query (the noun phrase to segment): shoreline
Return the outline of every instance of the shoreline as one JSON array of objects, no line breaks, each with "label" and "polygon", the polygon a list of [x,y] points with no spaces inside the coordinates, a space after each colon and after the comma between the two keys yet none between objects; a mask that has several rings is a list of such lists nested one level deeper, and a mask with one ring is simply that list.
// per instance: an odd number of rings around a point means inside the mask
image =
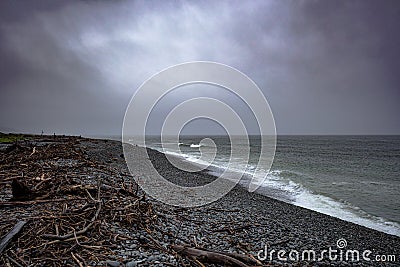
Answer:
[{"label": "shoreline", "polygon": [[[333,244],[340,239],[346,239],[349,245],[353,245],[353,249],[362,249],[361,244],[368,244],[367,246],[371,248],[371,244],[379,245],[381,253],[385,250],[394,252],[395,255],[399,255],[399,245],[392,246],[399,243],[400,237],[389,234],[370,228],[305,208],[260,194],[250,193],[238,184],[230,193],[219,200],[208,205],[211,207],[224,207],[228,210],[233,208],[246,209],[246,205],[260,217],[272,219],[273,217],[275,222],[278,218],[284,222],[278,223],[281,227],[289,232],[288,228],[298,229],[307,239],[299,241],[299,248],[305,243],[312,244],[312,246],[322,248]],[[166,169],[163,165],[169,165],[165,160],[165,156],[161,152],[148,148],[150,158],[156,166],[156,169],[160,170],[161,174],[170,181],[175,182],[181,185],[191,186],[195,186],[194,179],[202,179],[207,181],[207,183],[215,179],[215,177],[207,173],[207,170],[194,174],[186,174],[188,177],[180,178],[175,178],[186,173],[175,169],[173,174],[170,170],[163,174]],[[287,217],[293,216],[291,221],[288,224]],[[247,213],[249,218],[256,214]],[[264,242],[258,242],[253,239],[255,244]],[[271,234],[271,229],[266,230]],[[241,200],[245,199],[245,205]],[[320,243],[317,240],[325,240]],[[302,236],[297,233],[295,236]],[[294,245],[286,247],[288,249]],[[277,232],[281,232],[280,228]],[[275,240],[279,240],[278,236]],[[263,229],[263,233],[266,229]]]},{"label": "shoreline", "polygon": [[[183,251],[177,250],[176,246],[185,246],[185,248],[198,248],[208,252],[213,251],[220,253],[239,253],[257,258],[258,252],[268,246],[268,251],[275,250],[294,251],[315,250],[317,254],[329,248],[338,249],[337,244],[338,239],[346,240],[348,250],[371,251],[370,257],[378,255],[396,255],[396,262],[386,262],[384,266],[397,266],[400,261],[400,238],[381,232],[258,194],[250,193],[238,185],[232,191],[217,201],[205,206],[194,208],[183,208],[168,206],[145,196],[140,189],[136,193],[143,204],[151,205],[151,221],[144,221],[125,225],[116,221],[107,221],[107,229],[116,233],[111,241],[113,245],[104,254],[99,266],[197,266],[189,257],[182,255]],[[118,141],[72,137],[58,140],[56,145],[62,145],[69,140],[73,142],[72,150],[81,150],[86,159],[94,164],[89,167],[72,167],[73,172],[79,171],[78,182],[96,183],[95,177],[101,177],[108,187],[120,187],[123,181],[132,181],[133,179],[127,176],[127,166],[122,156],[122,144]],[[162,176],[174,183],[189,186],[208,183],[216,178],[205,171],[194,173],[185,172],[173,167],[162,153],[148,149],[150,159]],[[64,203],[55,203],[39,204],[35,203],[24,206],[6,207],[0,205],[2,215],[0,229],[10,229],[10,223],[16,220],[29,219],[32,226],[36,225],[35,213],[53,209],[62,209]],[[349,264],[353,266],[383,266],[383,263],[361,260],[357,262],[336,259],[331,260],[325,256],[322,260],[278,260],[276,253],[273,258],[261,262],[270,266],[283,266],[289,263],[316,266],[345,266]],[[35,155],[39,157],[45,155],[40,152],[41,142],[32,140],[23,145],[32,148],[24,153],[28,159],[33,147],[37,147]],[[9,184],[4,184],[0,200],[3,201],[10,193]],[[14,243],[7,249],[18,252],[18,243]],[[74,239],[70,241],[70,249],[75,249],[77,245]],[[52,164],[65,164],[65,160],[58,159],[56,163],[49,159]],[[99,172],[99,167],[112,171],[108,174]],[[77,262],[70,256],[66,261],[73,264]],[[202,262],[206,266],[224,266],[219,264],[209,264]],[[43,143],[43,150],[49,144]],[[0,235],[4,235],[5,231],[1,231]],[[65,165],[56,165],[60,168]],[[36,238],[41,238],[39,233]],[[84,233],[82,238],[87,238]]]},{"label": "shoreline", "polygon": [[[276,189],[271,189],[268,187],[261,187],[254,192],[254,193],[285,202],[292,205],[314,211],[362,226],[388,234],[400,237],[400,224],[378,216],[372,215],[359,208],[348,203],[343,203],[326,196],[325,195],[315,194],[305,189],[303,193],[308,195],[308,198],[313,198],[315,202],[311,203],[297,200],[295,196],[283,195],[279,194]],[[176,155],[175,153],[163,152],[147,146],[147,149],[156,151],[162,154],[166,154],[170,157],[178,158],[180,160],[196,166],[205,167],[204,165],[183,156]],[[204,171],[217,178],[223,172],[224,168],[213,164],[211,167],[207,167]],[[242,186],[244,190],[246,190],[250,174],[245,173],[238,185]],[[319,203],[314,199],[322,198],[323,202]],[[330,204],[326,204],[327,201]]]}]

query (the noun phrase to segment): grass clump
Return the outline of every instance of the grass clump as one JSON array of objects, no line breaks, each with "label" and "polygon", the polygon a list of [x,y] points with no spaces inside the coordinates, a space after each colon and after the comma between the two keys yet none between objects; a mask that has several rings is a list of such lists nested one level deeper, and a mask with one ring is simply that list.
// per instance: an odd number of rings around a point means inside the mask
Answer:
[{"label": "grass clump", "polygon": [[21,134],[15,134],[9,133],[11,134],[5,134],[0,132],[0,143],[12,143],[19,140],[24,140],[27,138],[23,135]]}]

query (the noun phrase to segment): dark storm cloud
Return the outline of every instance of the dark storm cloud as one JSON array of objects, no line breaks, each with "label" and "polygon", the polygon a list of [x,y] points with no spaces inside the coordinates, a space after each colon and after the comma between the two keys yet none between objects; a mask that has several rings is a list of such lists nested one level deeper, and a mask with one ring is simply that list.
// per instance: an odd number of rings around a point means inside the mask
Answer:
[{"label": "dark storm cloud", "polygon": [[[0,36],[0,75],[1,99],[0,126],[28,131],[41,131],[83,134],[119,134],[125,108],[134,90],[151,75],[171,65],[194,60],[210,60],[232,65],[250,76],[261,88],[269,101],[275,116],[278,132],[282,134],[311,133],[321,134],[354,133],[376,134],[383,133],[400,133],[399,113],[400,81],[399,23],[400,7],[397,1],[278,1],[218,2],[210,1],[194,2],[62,1],[10,1],[1,3]],[[178,95],[175,100],[167,99],[168,104],[181,101]],[[242,111],[245,120],[251,117],[247,111]]]}]

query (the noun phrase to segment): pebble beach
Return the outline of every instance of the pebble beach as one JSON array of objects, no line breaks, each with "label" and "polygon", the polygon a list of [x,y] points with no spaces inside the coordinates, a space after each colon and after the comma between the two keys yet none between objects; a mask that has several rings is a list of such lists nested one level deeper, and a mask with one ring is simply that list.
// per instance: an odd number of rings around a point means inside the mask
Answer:
[{"label": "pebble beach", "polygon": [[[400,238],[306,209],[255,193],[251,193],[240,186],[236,186],[231,192],[216,202],[202,207],[182,209],[164,205],[155,200],[154,204],[162,215],[160,229],[176,234],[176,243],[189,244],[215,250],[250,254],[263,259],[266,253],[259,254],[260,250],[270,252],[276,250],[272,257],[266,257],[263,263],[272,263],[278,265],[300,264],[300,266],[330,266],[369,266],[390,265],[397,266],[399,262],[390,263],[372,262],[373,255],[396,255],[397,258],[400,253]],[[197,173],[189,173],[180,170],[171,165],[163,154],[157,151],[148,149],[148,155],[154,166],[163,177],[170,181],[183,186],[192,186],[203,185],[216,179],[211,175],[205,171]],[[350,250],[357,250],[361,253],[365,250],[371,250],[371,262],[360,259],[358,262],[341,260],[339,256],[337,260],[307,261],[291,261],[287,256],[292,251],[315,250],[318,259],[318,252],[331,248],[340,251],[337,246],[338,240],[345,240],[347,244],[343,251]],[[115,156],[121,153],[118,142],[111,141],[109,151],[115,150]],[[286,251],[286,260],[278,260],[276,252],[280,250]],[[162,241],[163,245],[167,246],[173,241],[165,235]]]},{"label": "pebble beach", "polygon": [[[198,248],[205,251],[232,255],[241,254],[254,259],[257,264],[241,266],[399,266],[400,238],[290,204],[256,193],[250,193],[239,185],[219,200],[204,206],[193,208],[185,208],[169,206],[149,197],[139,188],[136,194],[152,204],[152,224],[148,227],[142,224],[122,225],[117,223],[109,225],[110,230],[123,237],[113,248],[113,252],[107,259],[87,265],[109,266],[225,266],[216,262],[209,262],[205,257],[193,258],[186,256],[180,248]],[[119,173],[128,173],[120,141],[79,138],[76,144],[92,161],[100,162]],[[148,148],[148,156],[159,173],[168,180],[179,185],[190,186],[204,185],[216,179],[205,171],[191,173],[180,170],[170,164],[164,154]],[[1,211],[3,223],[13,218],[27,219],[35,214],[35,207],[26,207],[24,211],[2,206]],[[6,187],[2,192],[2,200],[6,200],[11,191]],[[107,178],[117,186],[121,179],[111,175]],[[130,179],[141,174],[132,173]]]}]

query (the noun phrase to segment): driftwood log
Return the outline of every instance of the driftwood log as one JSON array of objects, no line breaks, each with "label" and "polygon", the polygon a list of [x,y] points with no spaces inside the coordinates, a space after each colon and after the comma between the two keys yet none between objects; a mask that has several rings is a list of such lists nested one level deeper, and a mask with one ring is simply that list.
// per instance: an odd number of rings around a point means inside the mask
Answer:
[{"label": "driftwood log", "polygon": [[262,266],[262,263],[255,259],[242,254],[232,253],[224,253],[213,251],[208,250],[201,248],[197,248],[179,245],[172,245],[171,248],[179,254],[193,259],[198,261],[203,262],[226,265],[231,266],[239,267]]},{"label": "driftwood log", "polygon": [[15,236],[21,231],[23,227],[26,223],[26,221],[18,221],[17,223],[9,233],[1,240],[0,245],[0,254],[2,254],[4,250],[7,246],[9,243],[13,238]]}]

